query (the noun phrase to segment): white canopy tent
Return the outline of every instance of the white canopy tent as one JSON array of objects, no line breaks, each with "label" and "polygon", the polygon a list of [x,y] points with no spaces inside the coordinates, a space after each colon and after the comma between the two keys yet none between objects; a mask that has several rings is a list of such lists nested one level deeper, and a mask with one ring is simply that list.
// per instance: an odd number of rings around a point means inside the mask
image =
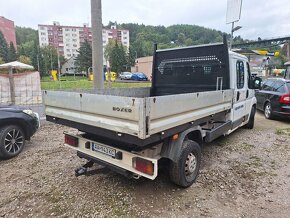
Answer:
[{"label": "white canopy tent", "polygon": [[34,68],[33,66],[29,65],[16,61],[12,62],[3,64],[0,65],[0,69],[21,69],[25,70],[25,69],[29,70],[33,70]]}]

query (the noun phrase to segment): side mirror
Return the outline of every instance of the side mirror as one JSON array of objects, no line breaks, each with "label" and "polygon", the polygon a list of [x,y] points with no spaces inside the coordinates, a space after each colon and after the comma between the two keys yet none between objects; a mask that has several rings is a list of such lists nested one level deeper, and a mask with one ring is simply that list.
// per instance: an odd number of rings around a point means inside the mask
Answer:
[{"label": "side mirror", "polygon": [[250,88],[255,89],[259,89],[260,91],[262,84],[262,79],[258,77],[255,77],[252,81],[252,87]]}]

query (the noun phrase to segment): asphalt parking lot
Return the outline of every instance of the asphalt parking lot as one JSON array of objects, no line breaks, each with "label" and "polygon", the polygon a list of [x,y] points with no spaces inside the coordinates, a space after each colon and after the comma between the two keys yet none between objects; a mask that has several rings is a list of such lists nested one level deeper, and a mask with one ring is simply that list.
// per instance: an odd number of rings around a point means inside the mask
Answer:
[{"label": "asphalt parking lot", "polygon": [[203,156],[201,172],[199,177],[194,185],[187,189],[181,189],[169,182],[168,174],[163,170],[155,181],[145,179],[131,180],[97,166],[100,174],[93,176],[76,178],[73,170],[85,162],[76,157],[75,152],[63,146],[63,131],[70,131],[70,128],[47,123],[43,126],[28,144],[21,155],[14,159],[6,161],[0,161],[0,217],[124,217],[280,217],[290,217],[290,121],[274,121],[266,120],[261,113],[257,113],[255,130],[240,129],[229,136],[221,138],[213,143],[205,145],[202,152]]}]

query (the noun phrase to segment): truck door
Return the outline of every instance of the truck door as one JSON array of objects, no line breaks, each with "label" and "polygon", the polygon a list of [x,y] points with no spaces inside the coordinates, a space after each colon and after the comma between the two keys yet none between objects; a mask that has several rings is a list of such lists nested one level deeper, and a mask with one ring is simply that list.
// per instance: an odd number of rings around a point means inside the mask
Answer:
[{"label": "truck door", "polygon": [[234,128],[240,125],[243,121],[244,115],[245,117],[246,107],[247,92],[246,77],[245,66],[246,63],[242,60],[237,59],[233,59],[233,66],[236,66],[236,72],[235,91],[235,95],[233,107],[233,113],[234,117],[233,121],[234,123],[233,128]]}]

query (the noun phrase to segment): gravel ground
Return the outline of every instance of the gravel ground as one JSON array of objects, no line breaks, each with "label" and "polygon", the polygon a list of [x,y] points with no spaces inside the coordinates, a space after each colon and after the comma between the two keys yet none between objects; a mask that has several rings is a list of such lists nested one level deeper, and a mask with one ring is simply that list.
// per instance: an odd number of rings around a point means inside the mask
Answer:
[{"label": "gravel ground", "polygon": [[201,173],[195,184],[187,189],[181,189],[170,183],[167,173],[162,171],[154,182],[146,179],[130,180],[98,166],[99,174],[94,176],[76,178],[73,170],[85,162],[77,157],[75,152],[63,146],[63,131],[71,131],[66,127],[50,124],[43,125],[39,131],[27,145],[22,154],[14,159],[6,161],[0,161],[0,217],[132,217],[280,217],[290,217],[290,122],[264,120],[262,115],[257,113],[255,130],[241,129],[230,135],[204,146]]}]

